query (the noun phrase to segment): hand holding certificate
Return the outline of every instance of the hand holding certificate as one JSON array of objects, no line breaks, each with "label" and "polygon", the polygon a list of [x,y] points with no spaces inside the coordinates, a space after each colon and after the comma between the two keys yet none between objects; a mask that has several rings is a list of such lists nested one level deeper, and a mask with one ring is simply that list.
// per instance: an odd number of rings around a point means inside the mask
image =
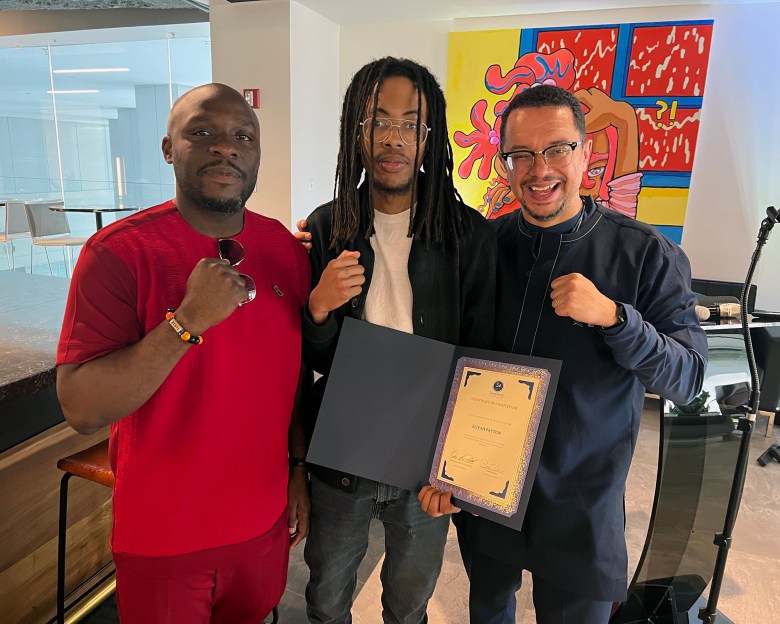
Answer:
[{"label": "hand holding certificate", "polygon": [[520,528],[539,457],[560,368],[560,361],[460,347],[346,318],[306,461],[416,492],[429,482],[440,490],[453,493],[459,507],[514,528]]}]

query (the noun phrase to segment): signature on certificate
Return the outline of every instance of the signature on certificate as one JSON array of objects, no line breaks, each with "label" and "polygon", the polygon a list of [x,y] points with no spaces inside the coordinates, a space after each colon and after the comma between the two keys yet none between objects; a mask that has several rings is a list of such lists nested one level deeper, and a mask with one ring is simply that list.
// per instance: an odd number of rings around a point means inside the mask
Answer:
[{"label": "signature on certificate", "polygon": [[470,464],[477,464],[482,468],[490,471],[501,472],[501,465],[496,462],[492,462],[486,459],[477,457],[470,453],[461,451],[457,449],[452,451],[449,455],[450,459]]},{"label": "signature on certificate", "polygon": [[479,463],[480,467],[486,470],[497,472],[501,472],[501,464],[494,462],[490,462],[482,458]]},{"label": "signature on certificate", "polygon": [[462,461],[468,463],[474,463],[480,460],[471,454],[466,452],[462,452],[456,449],[450,453],[450,458],[455,460]]}]

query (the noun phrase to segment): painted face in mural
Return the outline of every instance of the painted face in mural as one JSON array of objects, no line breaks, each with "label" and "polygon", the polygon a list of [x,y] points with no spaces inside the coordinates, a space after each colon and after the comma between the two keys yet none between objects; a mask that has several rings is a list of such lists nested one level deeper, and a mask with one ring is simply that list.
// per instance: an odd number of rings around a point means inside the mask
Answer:
[{"label": "painted face in mural", "polygon": [[[588,165],[591,148],[589,141],[575,148],[568,166],[551,168],[538,153],[531,168],[526,171],[508,171],[510,185],[515,196],[520,200],[524,215],[529,222],[546,228],[574,217],[582,206],[579,196],[580,183]],[[526,150],[539,151],[554,145],[581,141],[570,109],[546,106],[537,108],[515,109],[506,121],[503,151]]]},{"label": "painted face in mural", "polygon": [[[606,200],[610,197],[602,197],[602,192],[604,179],[608,164],[611,147],[606,132],[602,131],[592,134],[592,152],[586,175],[583,177],[580,192],[581,195],[587,195],[591,196],[595,199],[601,199]],[[609,195],[605,191],[603,195]]]},{"label": "painted face in mural", "polygon": [[[417,117],[418,101],[418,92],[413,82],[404,77],[391,77],[383,80],[377,103],[373,148],[370,142],[368,130],[368,125],[373,117],[373,111],[369,109],[365,116],[369,123],[364,123],[364,130],[361,134],[362,153],[364,165],[368,173],[372,178],[375,190],[390,195],[402,195],[410,192],[414,174],[422,161],[425,148],[425,141],[420,146],[418,159],[415,163],[414,124],[427,121],[427,103],[423,94],[421,105],[421,121]],[[389,120],[392,125],[389,134],[382,126],[388,123],[384,120]]]}]

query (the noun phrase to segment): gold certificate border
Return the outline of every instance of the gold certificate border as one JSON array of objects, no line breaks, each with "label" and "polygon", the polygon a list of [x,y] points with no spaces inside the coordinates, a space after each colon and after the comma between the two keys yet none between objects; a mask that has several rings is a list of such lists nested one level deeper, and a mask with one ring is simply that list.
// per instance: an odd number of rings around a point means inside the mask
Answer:
[{"label": "gold certificate border", "polygon": [[[517,513],[521,494],[524,488],[551,377],[550,372],[545,369],[490,360],[460,357],[457,364],[446,409],[435,452],[430,474],[430,483],[442,491],[450,491],[455,497],[504,516],[509,517]],[[503,499],[491,497],[468,490],[448,481],[439,479],[440,467],[444,445],[451,426],[454,409],[462,383],[465,367],[486,371],[519,375],[535,379],[538,385],[531,411],[526,439],[517,465],[515,478],[510,480],[508,491]]]}]

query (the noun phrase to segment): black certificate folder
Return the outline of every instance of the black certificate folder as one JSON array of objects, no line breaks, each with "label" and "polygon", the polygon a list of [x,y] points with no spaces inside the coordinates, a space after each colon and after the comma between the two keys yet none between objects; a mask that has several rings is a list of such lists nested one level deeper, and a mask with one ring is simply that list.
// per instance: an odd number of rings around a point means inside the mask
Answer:
[{"label": "black certificate folder", "polygon": [[459,507],[519,530],[538,463],[560,372],[560,361],[456,346],[347,318],[345,319],[308,454],[308,462],[416,492],[427,483],[452,492]]}]

